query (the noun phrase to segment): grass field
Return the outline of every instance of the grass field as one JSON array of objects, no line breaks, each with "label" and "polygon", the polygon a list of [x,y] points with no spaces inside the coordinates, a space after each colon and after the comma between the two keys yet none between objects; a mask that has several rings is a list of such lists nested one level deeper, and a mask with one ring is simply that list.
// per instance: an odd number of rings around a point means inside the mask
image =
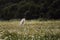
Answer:
[{"label": "grass field", "polygon": [[19,21],[0,21],[0,40],[60,40],[60,20],[58,20],[52,21],[54,20],[50,21],[39,21],[34,20],[30,21],[26,21],[25,24],[26,25],[21,26],[19,25]]}]

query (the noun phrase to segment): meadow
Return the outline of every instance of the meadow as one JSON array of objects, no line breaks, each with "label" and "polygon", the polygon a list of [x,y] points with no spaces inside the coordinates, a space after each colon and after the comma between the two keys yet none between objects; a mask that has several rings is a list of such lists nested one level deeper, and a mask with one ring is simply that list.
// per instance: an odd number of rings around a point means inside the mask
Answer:
[{"label": "meadow", "polygon": [[20,26],[19,24],[19,20],[15,20],[13,21],[0,21],[0,40],[60,40],[60,20],[52,20],[44,21],[30,20],[28,22],[28,19],[25,23],[25,25]]}]

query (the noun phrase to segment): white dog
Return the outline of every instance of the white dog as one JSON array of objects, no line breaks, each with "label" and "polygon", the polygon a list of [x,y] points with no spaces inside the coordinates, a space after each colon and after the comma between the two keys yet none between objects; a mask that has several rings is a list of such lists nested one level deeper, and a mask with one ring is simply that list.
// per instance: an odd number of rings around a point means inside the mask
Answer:
[{"label": "white dog", "polygon": [[21,19],[21,20],[19,25],[23,26],[25,23],[25,18]]}]

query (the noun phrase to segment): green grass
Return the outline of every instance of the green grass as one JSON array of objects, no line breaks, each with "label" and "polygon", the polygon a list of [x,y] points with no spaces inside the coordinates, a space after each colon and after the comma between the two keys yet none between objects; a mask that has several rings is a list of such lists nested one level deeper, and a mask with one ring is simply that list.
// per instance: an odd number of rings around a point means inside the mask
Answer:
[{"label": "green grass", "polygon": [[60,20],[50,21],[42,21],[30,20],[32,21],[27,21],[26,20],[25,25],[21,26],[19,25],[19,21],[0,21],[0,40],[60,40]]}]

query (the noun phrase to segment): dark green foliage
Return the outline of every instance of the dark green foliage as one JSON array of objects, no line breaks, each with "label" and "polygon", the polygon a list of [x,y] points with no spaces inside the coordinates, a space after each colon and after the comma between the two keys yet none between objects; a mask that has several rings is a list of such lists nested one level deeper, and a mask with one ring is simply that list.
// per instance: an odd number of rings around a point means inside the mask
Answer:
[{"label": "dark green foliage", "polygon": [[59,9],[60,5],[59,7],[60,3],[60,0],[0,0],[0,18],[1,20],[6,19],[6,20],[13,19],[19,19],[25,17],[27,19],[36,19],[40,18],[47,19],[60,19],[60,7]]}]

